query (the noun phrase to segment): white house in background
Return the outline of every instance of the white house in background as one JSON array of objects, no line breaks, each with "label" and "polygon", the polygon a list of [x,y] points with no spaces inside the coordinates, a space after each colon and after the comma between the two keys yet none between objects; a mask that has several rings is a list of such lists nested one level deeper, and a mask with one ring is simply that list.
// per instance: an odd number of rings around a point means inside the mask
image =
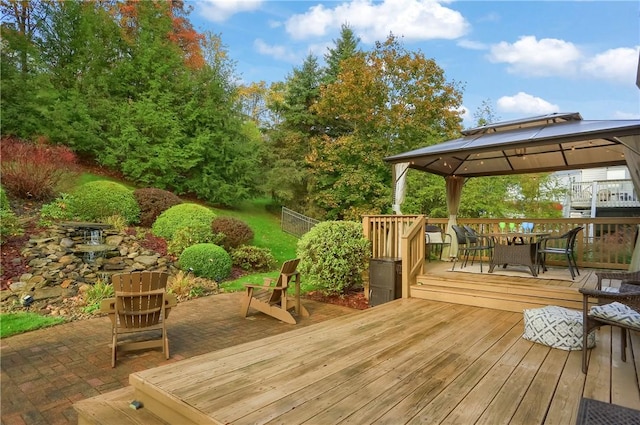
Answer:
[{"label": "white house in background", "polygon": [[613,166],[609,167],[568,171],[555,173],[559,180],[568,189],[563,205],[564,217],[631,217],[640,216],[640,201],[634,189],[627,166]]}]

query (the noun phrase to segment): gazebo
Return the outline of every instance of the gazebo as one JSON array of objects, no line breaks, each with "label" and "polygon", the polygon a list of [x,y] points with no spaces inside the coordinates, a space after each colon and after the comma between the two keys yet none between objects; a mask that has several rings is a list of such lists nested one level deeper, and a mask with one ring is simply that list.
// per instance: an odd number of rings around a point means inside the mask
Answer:
[{"label": "gazebo", "polygon": [[[556,113],[517,120],[500,122],[462,131],[463,137],[388,157],[384,160],[394,165],[394,211],[400,215],[400,205],[404,199],[406,171],[410,168],[443,176],[446,182],[449,232],[456,219],[460,202],[463,184],[466,178],[499,175],[522,174],[593,168],[626,164],[630,172],[636,193],[640,193],[640,120],[583,120],[579,112],[567,113]],[[633,257],[631,261],[630,270],[640,270],[640,242],[636,241]]]}]

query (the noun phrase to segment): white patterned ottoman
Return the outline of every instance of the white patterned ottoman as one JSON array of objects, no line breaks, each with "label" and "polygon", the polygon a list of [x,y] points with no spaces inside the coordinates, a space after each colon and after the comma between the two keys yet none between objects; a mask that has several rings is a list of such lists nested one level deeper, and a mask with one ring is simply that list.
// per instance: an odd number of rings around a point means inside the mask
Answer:
[{"label": "white patterned ottoman", "polygon": [[[569,309],[557,306],[547,306],[542,308],[530,309],[524,309],[524,331],[523,338],[533,342],[564,350],[582,350],[583,340],[583,325],[582,321],[583,315],[581,311]],[[591,332],[588,337],[587,345],[590,349],[595,346],[595,332]]]}]

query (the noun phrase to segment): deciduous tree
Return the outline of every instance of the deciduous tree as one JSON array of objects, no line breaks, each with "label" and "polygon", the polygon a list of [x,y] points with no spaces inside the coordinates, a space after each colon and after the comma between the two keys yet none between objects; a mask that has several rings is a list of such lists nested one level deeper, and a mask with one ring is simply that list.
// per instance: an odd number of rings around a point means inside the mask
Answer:
[{"label": "deciduous tree", "polygon": [[408,52],[396,37],[391,36],[384,42],[376,44],[376,48],[365,56],[357,55],[343,61],[337,80],[322,89],[320,99],[314,109],[323,121],[339,120],[351,127],[351,132],[333,138],[326,134],[312,138],[312,154],[307,157],[312,176],[312,199],[330,219],[359,219],[360,214],[388,212],[391,202],[391,167],[383,161],[385,156],[441,141],[459,131],[461,120],[457,111],[462,101],[458,83],[447,81],[442,70],[434,60],[425,58],[421,52]]}]

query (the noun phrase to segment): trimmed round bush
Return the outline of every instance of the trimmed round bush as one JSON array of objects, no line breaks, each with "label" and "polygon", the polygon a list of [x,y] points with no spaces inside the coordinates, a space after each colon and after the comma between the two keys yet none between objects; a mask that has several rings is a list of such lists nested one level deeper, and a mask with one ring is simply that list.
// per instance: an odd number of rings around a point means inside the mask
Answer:
[{"label": "trimmed round bush", "polygon": [[182,200],[172,192],[156,188],[143,188],[141,189],[136,189],[133,193],[137,201],[140,208],[140,226],[147,227],[151,227],[161,213],[162,213],[171,207],[182,203]]},{"label": "trimmed round bush", "polygon": [[173,237],[169,242],[167,246],[167,252],[174,255],[179,255],[188,247],[200,243],[212,243],[217,244],[220,237],[214,235],[209,226],[204,225],[196,227],[191,227],[191,226],[178,229],[174,234]]},{"label": "trimmed round bush", "polygon": [[219,281],[223,280],[231,274],[232,266],[232,261],[230,255],[221,247],[217,245],[208,243],[203,243],[187,247],[182,253],[179,258],[179,265],[182,270],[187,270],[192,269],[194,274],[197,276]]},{"label": "trimmed round bush", "polygon": [[107,217],[118,215],[124,218],[128,224],[138,223],[140,212],[138,204],[131,190],[123,185],[109,181],[94,181],[79,186],[73,194],[69,201],[68,206],[70,212],[73,217],[81,220],[92,221],[98,221]]},{"label": "trimmed round bush", "polygon": [[370,242],[363,236],[361,223],[347,221],[328,221],[317,224],[298,241],[297,248],[297,255],[301,260],[298,268],[303,276],[306,283],[328,295],[343,294],[362,285],[362,272],[367,268],[371,249]]},{"label": "trimmed round bush", "polygon": [[267,248],[255,247],[257,246],[243,245],[231,251],[231,255],[234,266],[239,267],[244,270],[251,271],[268,271],[273,269],[276,265],[276,261],[271,251]]},{"label": "trimmed round bush", "polygon": [[253,230],[243,221],[233,217],[217,217],[212,221],[211,226],[213,233],[222,235],[219,245],[223,246],[227,251],[250,242],[254,236]]},{"label": "trimmed round bush", "polygon": [[183,203],[171,207],[162,213],[152,225],[152,233],[157,236],[163,237],[167,240],[173,239],[174,235],[179,229],[188,227],[197,228],[205,227],[211,230],[211,223],[217,215],[208,208],[194,203]]}]

